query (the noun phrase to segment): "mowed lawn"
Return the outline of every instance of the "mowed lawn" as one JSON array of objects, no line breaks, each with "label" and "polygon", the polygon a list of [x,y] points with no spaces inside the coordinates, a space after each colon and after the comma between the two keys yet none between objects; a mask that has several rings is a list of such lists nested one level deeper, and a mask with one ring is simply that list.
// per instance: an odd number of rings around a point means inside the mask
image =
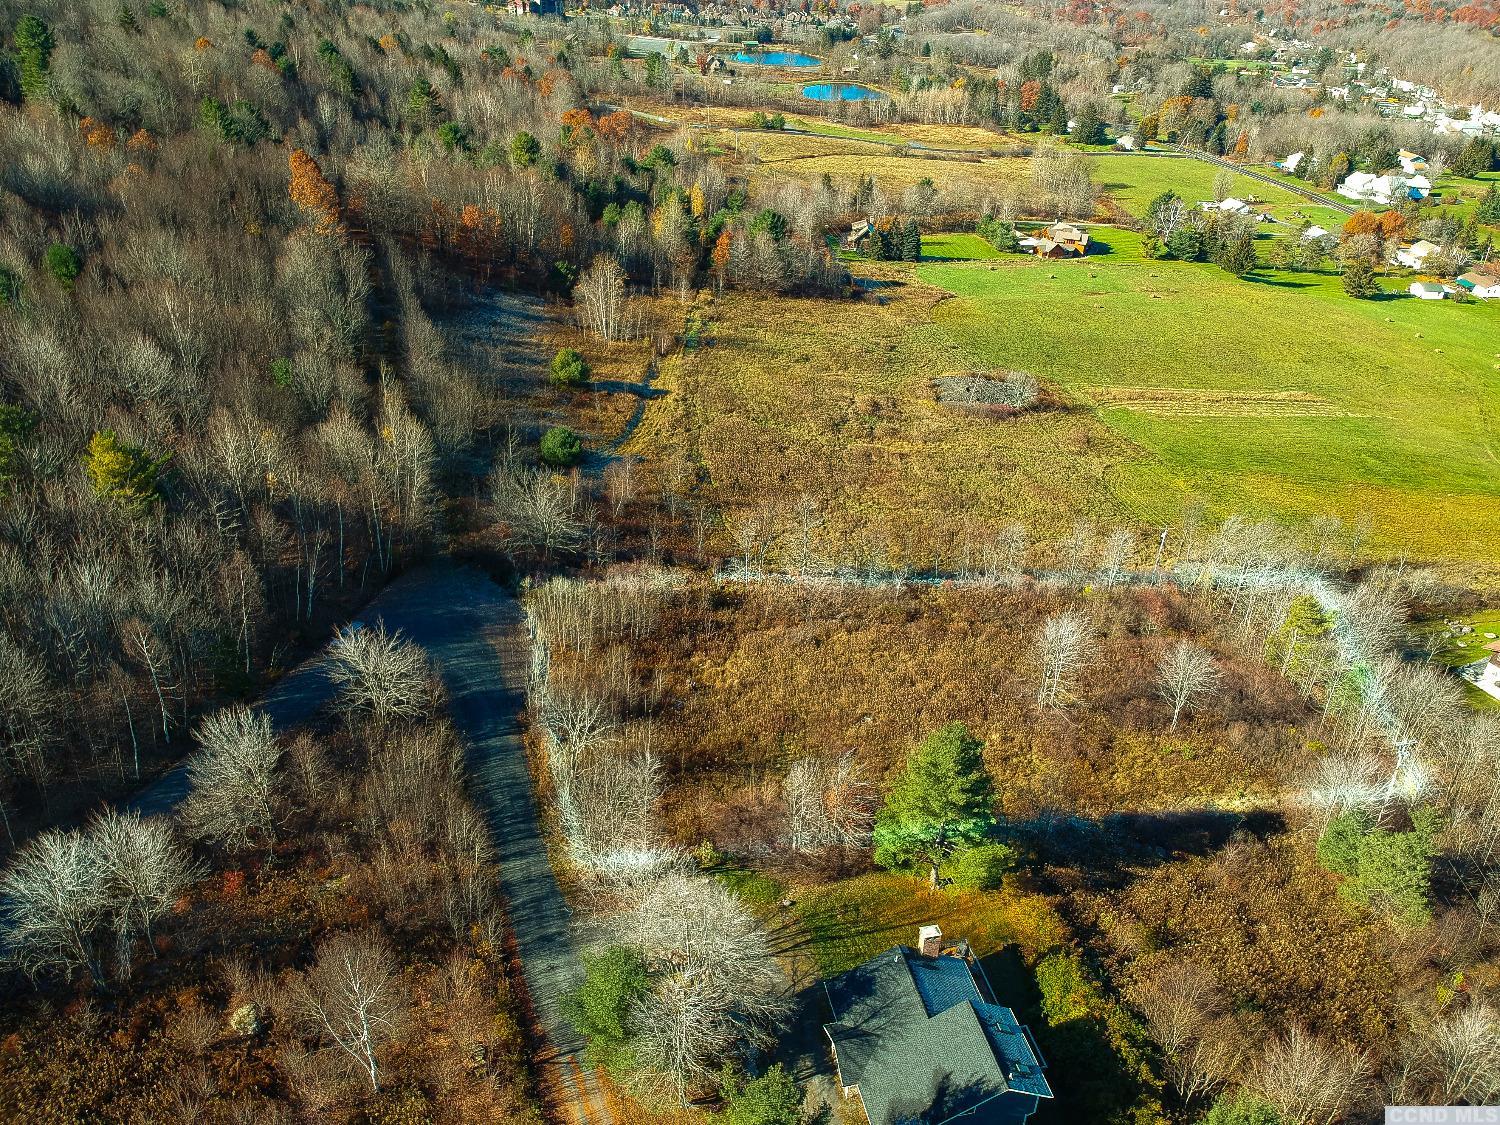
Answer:
[{"label": "mowed lawn", "polygon": [[[1143,216],[1151,201],[1167,190],[1173,190],[1191,206],[1212,198],[1215,180],[1222,168],[1199,159],[1134,155],[1097,155],[1090,160],[1093,176],[1101,191],[1111,198],[1125,211],[1138,218]],[[1230,193],[1238,198],[1258,200],[1257,208],[1268,212],[1288,226],[1266,226],[1268,232],[1284,231],[1311,222],[1336,232],[1348,217],[1335,209],[1318,205],[1290,191],[1235,174]]]},{"label": "mowed lawn", "polygon": [[1003,261],[921,265],[917,276],[956,295],[932,314],[952,340],[996,369],[1025,369],[1057,387],[1146,454],[1114,464],[1106,476],[1111,495],[1145,521],[1170,521],[1194,498],[1221,517],[1236,512],[1304,519],[1326,514],[1372,521],[1373,545],[1385,554],[1472,563],[1493,574],[1494,546],[1500,539],[1500,304],[1423,303],[1400,295],[1368,302],[1349,299],[1335,276],[1290,274],[1240,281],[1211,265],[1146,261],[1133,233],[1101,229],[1114,253],[1084,261],[1045,263],[1007,256]]},{"label": "mowed lawn", "polygon": [[[1439,215],[1450,215],[1463,219],[1473,218],[1479,202],[1490,187],[1500,185],[1500,172],[1487,172],[1474,179],[1445,175],[1438,180],[1436,186],[1439,202],[1432,213]],[[1483,224],[1483,228],[1500,236],[1500,223]]]},{"label": "mowed lawn", "polygon": [[955,261],[996,259],[1002,256],[991,243],[976,234],[964,233],[943,233],[922,237],[922,260],[936,260]]}]

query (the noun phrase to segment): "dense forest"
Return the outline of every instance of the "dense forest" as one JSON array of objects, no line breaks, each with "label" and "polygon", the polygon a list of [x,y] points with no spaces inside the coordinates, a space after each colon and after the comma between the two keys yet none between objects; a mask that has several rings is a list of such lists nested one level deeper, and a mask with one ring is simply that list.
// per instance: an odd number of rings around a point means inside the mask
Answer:
[{"label": "dense forest", "polygon": [[[285,664],[341,614],[443,535],[440,497],[474,490],[498,431],[517,420],[502,391],[456,357],[438,322],[488,281],[567,293],[598,249],[615,249],[635,283],[670,283],[712,268],[720,280],[794,289],[836,281],[822,245],[753,206],[720,172],[689,153],[643,143],[628,113],[589,111],[586,90],[609,77],[564,41],[501,32],[491,15],[363,6],[303,10],[276,4],[205,5],[190,11],[155,5],[10,5],[0,16],[9,49],[1,57],[0,393],[4,400],[3,671],[6,816],[137,779],[177,751],[196,707]],[[598,293],[608,307],[622,301],[626,275],[600,267]]]}]

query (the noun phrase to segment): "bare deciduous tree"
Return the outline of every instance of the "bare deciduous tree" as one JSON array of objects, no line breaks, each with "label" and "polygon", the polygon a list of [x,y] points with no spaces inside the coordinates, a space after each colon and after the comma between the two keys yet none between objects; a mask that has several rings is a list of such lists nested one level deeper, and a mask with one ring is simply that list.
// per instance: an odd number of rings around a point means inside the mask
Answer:
[{"label": "bare deciduous tree", "polygon": [[13,640],[8,633],[0,632],[0,748],[0,758],[8,769],[37,781],[45,781],[51,771],[47,753],[55,741],[56,725],[52,711],[56,698],[42,663]]},{"label": "bare deciduous tree", "polygon": [[708,1083],[728,1054],[768,1043],[768,1031],[787,1011],[782,974],[763,929],[731,890],[701,876],[673,873],[658,879],[616,923],[620,940],[640,951],[652,968],[653,988],[642,1000],[631,1024],[641,1030],[633,1043],[646,1086],[685,1101],[691,1089]]},{"label": "bare deciduous tree", "polygon": [[259,840],[269,844],[275,842],[280,816],[276,801],[277,767],[283,752],[272,732],[269,718],[239,705],[216,712],[204,720],[197,735],[200,748],[188,766],[191,792],[181,809],[182,822],[190,834],[236,851]]},{"label": "bare deciduous tree", "polygon": [[338,934],[319,945],[316,962],[297,984],[293,1006],[307,1029],[343,1057],[369,1081],[372,1092],[379,1090],[379,1050],[402,1032],[408,1007],[396,961],[388,942],[377,933]]},{"label": "bare deciduous tree", "polygon": [[1040,667],[1040,678],[1036,700],[1041,706],[1052,707],[1058,706],[1068,699],[1079,674],[1085,665],[1088,623],[1082,614],[1071,610],[1051,616],[1044,621],[1037,644],[1037,650]]},{"label": "bare deciduous tree", "polygon": [[1136,541],[1134,533],[1128,528],[1121,527],[1112,532],[1104,542],[1100,564],[1100,583],[1107,588],[1112,587],[1119,581],[1136,549]]},{"label": "bare deciduous tree", "polygon": [[602,700],[588,692],[563,690],[550,685],[541,703],[541,721],[553,745],[550,749],[555,758],[554,770],[565,766],[565,772],[571,772],[584,755],[615,735],[618,725],[614,716]]},{"label": "bare deciduous tree", "polygon": [[1352,808],[1373,805],[1382,799],[1384,777],[1388,772],[1384,762],[1371,750],[1327,755],[1319,761],[1304,791],[1308,803],[1329,818]]},{"label": "bare deciduous tree", "polygon": [[837,755],[813,756],[800,759],[791,766],[783,783],[783,794],[786,802],[788,843],[793,850],[807,852],[838,846],[857,846],[868,843],[878,791],[865,777],[853,751]]},{"label": "bare deciduous tree", "polygon": [[176,841],[170,821],[164,817],[143,818],[137,813],[108,810],[98,815],[90,824],[86,833],[98,850],[117,939],[117,974],[123,977],[129,974],[131,939],[138,933],[153,951],[153,924],[170,912],[181,893],[199,874],[190,854]]},{"label": "bare deciduous tree", "polygon": [[492,482],[491,496],[495,517],[508,528],[510,540],[522,548],[536,551],[544,557],[576,551],[583,541],[585,528],[577,514],[574,492],[565,481],[550,473],[531,469],[524,469],[517,472],[497,472]]},{"label": "bare deciduous tree", "polygon": [[382,620],[371,626],[350,625],[339,630],[329,646],[326,664],[328,677],[339,689],[339,704],[346,712],[370,714],[380,724],[397,718],[414,719],[427,714],[432,705],[431,670],[424,650],[398,632],[388,632]]},{"label": "bare deciduous tree", "polygon": [[1417,1080],[1416,1088],[1400,1092],[1432,1104],[1481,1106],[1494,1104],[1500,1097],[1500,1013],[1488,1005],[1482,1003],[1450,1012],[1416,1035],[1409,1051]]},{"label": "bare deciduous tree", "polygon": [[86,968],[97,984],[102,982],[103,975],[96,947],[96,935],[110,908],[99,849],[79,831],[50,830],[36,837],[21,850],[0,880],[0,902],[6,957],[32,979],[50,971],[61,971],[69,980],[77,969]]},{"label": "bare deciduous tree", "polygon": [[625,271],[611,253],[598,255],[581,276],[574,290],[574,299],[580,321],[585,329],[606,342],[624,338],[626,302]]},{"label": "bare deciduous tree", "polygon": [[1221,676],[1211,654],[1203,647],[1187,640],[1181,640],[1164,652],[1158,662],[1156,676],[1157,693],[1172,707],[1171,728],[1175,730],[1183,710],[1217,689],[1221,681]]},{"label": "bare deciduous tree", "polygon": [[1280,1120],[1291,1125],[1331,1125],[1345,1116],[1368,1091],[1369,1065],[1366,1056],[1353,1048],[1324,1043],[1294,1026],[1289,1032],[1270,1041],[1252,1073],[1251,1085],[1276,1111]]},{"label": "bare deciduous tree", "polygon": [[627,457],[611,461],[604,471],[603,477],[606,494],[610,502],[613,515],[618,519],[627,505],[633,500],[635,493],[635,477],[632,459]]},{"label": "bare deciduous tree", "polygon": [[981,552],[981,566],[984,577],[990,581],[1005,582],[1016,582],[1022,573],[1029,542],[1029,530],[1022,524],[1013,524],[1001,530],[991,543],[985,545]]},{"label": "bare deciduous tree", "polygon": [[792,509],[797,531],[797,568],[799,573],[806,574],[813,572],[816,555],[813,536],[824,521],[821,503],[811,493],[803,492],[796,498]]},{"label": "bare deciduous tree", "polygon": [[1198,965],[1187,961],[1175,961],[1164,965],[1138,983],[1131,991],[1131,1000],[1141,1012],[1162,1051],[1166,1074],[1186,1103],[1213,1092],[1234,1074],[1243,1060],[1244,1044],[1237,1030],[1223,1014],[1224,998],[1212,977]]}]

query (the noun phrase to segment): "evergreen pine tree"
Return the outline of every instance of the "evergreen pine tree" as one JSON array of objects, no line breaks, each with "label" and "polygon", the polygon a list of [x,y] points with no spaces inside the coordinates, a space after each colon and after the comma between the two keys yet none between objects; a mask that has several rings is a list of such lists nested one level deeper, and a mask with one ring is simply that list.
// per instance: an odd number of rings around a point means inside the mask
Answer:
[{"label": "evergreen pine tree", "polygon": [[928,865],[933,883],[938,883],[942,864],[961,848],[983,842],[995,829],[993,784],[984,762],[981,743],[958,721],[932,732],[908,757],[905,770],[890,791],[874,826],[875,861],[885,867],[899,867],[918,862]]},{"label": "evergreen pine tree", "polygon": [[902,260],[913,262],[919,261],[921,257],[921,235],[919,225],[915,219],[909,219],[902,225],[900,256]]}]

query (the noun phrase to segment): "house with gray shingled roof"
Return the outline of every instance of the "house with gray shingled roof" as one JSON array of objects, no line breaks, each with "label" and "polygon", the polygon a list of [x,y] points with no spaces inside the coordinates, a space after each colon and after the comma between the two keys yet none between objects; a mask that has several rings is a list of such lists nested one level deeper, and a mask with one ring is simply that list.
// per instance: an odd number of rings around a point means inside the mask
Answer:
[{"label": "house with gray shingled roof", "polygon": [[824,1027],[832,1047],[844,1096],[858,1096],[871,1125],[1021,1125],[1036,1109],[1040,1099],[1054,1096],[1043,1072],[1047,1067],[1028,1029],[1019,1023],[1011,1009],[999,1004],[966,945],[944,950],[939,927],[926,925],[919,931],[917,947],[897,946],[824,984],[835,1019]]}]

